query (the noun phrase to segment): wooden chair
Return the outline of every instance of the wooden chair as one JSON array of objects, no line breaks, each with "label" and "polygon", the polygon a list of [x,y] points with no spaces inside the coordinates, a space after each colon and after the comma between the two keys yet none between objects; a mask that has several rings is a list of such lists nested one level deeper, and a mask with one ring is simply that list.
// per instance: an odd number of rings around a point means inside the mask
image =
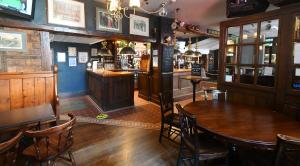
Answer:
[{"label": "wooden chair", "polygon": [[3,166],[7,166],[5,165],[11,166],[16,164],[17,153],[18,153],[19,142],[22,137],[22,132],[19,132],[17,135],[10,139],[2,143],[0,143],[0,165]]},{"label": "wooden chair", "polygon": [[217,90],[219,89],[213,89],[207,88],[209,89],[204,89],[204,96],[205,100],[208,100],[208,94],[210,93],[212,96],[212,100],[225,101],[227,101],[227,91]]},{"label": "wooden chair", "polygon": [[[76,119],[73,114],[68,114],[69,118],[71,119],[67,122],[63,124],[57,126],[42,130],[36,131],[26,131],[24,134],[29,137],[32,138],[34,143],[23,151],[23,155],[27,157],[30,161],[32,160],[37,161],[41,164],[45,162],[48,162],[48,164],[53,164],[58,157],[68,161],[72,163],[72,165],[75,165],[75,161],[72,153],[70,149],[73,144],[73,139],[72,130],[76,121]],[[69,159],[63,156],[66,152],[68,153],[69,157]]]},{"label": "wooden chair", "polygon": [[200,163],[200,161],[205,161],[217,159],[227,159],[227,156],[228,152],[224,145],[216,141],[212,138],[210,137],[206,134],[199,131],[196,125],[196,117],[183,109],[180,104],[176,104],[176,108],[178,109],[179,113],[180,122],[181,136],[181,142],[179,151],[179,155],[177,165],[181,165],[184,160],[192,160],[193,158],[194,162],[193,165],[198,166]]},{"label": "wooden chair", "polygon": [[276,157],[274,161],[274,166],[300,166],[300,139],[284,135],[278,134],[277,137],[277,142]]},{"label": "wooden chair", "polygon": [[[179,130],[180,126],[179,125],[179,118],[178,114],[174,113],[173,97],[172,93],[163,93],[165,94],[160,93],[159,95],[160,99],[161,118],[161,126],[159,140],[160,144],[163,136],[164,137],[176,142],[175,140],[179,135]],[[164,135],[164,133],[167,129],[168,131],[168,135]],[[168,125],[168,128],[165,128],[165,124]],[[172,140],[171,137],[174,135],[175,135]]]}]

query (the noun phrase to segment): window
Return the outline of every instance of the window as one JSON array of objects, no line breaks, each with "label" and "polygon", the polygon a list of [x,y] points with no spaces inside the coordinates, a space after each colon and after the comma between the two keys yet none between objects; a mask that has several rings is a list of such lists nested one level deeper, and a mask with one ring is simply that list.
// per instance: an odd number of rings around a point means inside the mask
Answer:
[{"label": "window", "polygon": [[226,65],[225,70],[225,82],[234,82],[236,83],[260,86],[274,87],[275,81],[276,64],[277,56],[278,33],[279,27],[279,20],[277,19],[275,20],[270,20],[254,23],[245,24],[240,26],[231,27],[227,28],[227,37],[225,47],[225,61]]},{"label": "window", "polygon": [[295,26],[294,43],[293,60],[293,69],[292,84],[292,88],[298,90],[300,90],[300,16],[299,16],[295,18]]}]

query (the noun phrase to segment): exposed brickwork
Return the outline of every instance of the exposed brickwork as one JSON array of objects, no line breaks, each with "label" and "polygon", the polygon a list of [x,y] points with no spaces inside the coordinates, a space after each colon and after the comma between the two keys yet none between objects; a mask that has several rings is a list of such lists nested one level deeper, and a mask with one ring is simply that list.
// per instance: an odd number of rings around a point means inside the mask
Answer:
[{"label": "exposed brickwork", "polygon": [[0,51],[0,72],[24,72],[41,71],[42,69],[42,56],[41,58],[42,53],[41,46],[42,48],[41,33],[42,32],[31,30],[16,29],[14,28],[0,27],[1,30],[17,32],[26,32],[27,39],[26,46],[27,50],[22,52],[10,51]]}]

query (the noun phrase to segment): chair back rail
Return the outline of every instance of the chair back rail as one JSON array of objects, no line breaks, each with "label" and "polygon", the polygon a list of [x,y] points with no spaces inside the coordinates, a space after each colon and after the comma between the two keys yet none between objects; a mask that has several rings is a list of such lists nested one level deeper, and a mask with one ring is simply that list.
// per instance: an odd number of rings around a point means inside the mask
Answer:
[{"label": "chair back rail", "polygon": [[181,134],[181,139],[185,142],[187,146],[191,146],[190,149],[197,149],[199,146],[199,137],[198,139],[199,133],[200,135],[198,128],[197,130],[196,118],[194,115],[184,110],[180,104],[176,104],[176,108],[178,109],[179,115],[180,124]]},{"label": "chair back rail", "polygon": [[0,165],[13,165],[15,164],[18,151],[18,144],[20,140],[22,137],[22,132],[19,132],[18,134],[9,140],[5,142],[1,143],[0,144]]},{"label": "chair back rail", "polygon": [[173,100],[173,94],[170,92],[165,92],[164,94],[160,93],[159,95],[160,101],[160,106],[162,118],[165,118],[167,115],[174,114],[173,103],[174,103]]},{"label": "chair back rail", "polygon": [[45,71],[31,72],[25,73],[27,72],[7,73],[0,73],[0,111],[4,111],[34,106],[47,103],[51,103],[56,115],[59,115],[58,106],[57,108],[58,103],[57,90],[57,67],[55,66],[53,71]]},{"label": "chair back rail", "polygon": [[[44,161],[51,160],[51,159],[64,153],[73,145],[73,141],[72,130],[76,122],[76,119],[74,115],[70,114],[67,115],[71,118],[68,122],[57,126],[42,130],[36,131],[27,131],[23,134],[26,136],[33,138],[34,146],[35,153],[38,160]],[[42,151],[46,151],[46,156],[41,155]],[[52,154],[54,148],[55,152],[56,153]],[[54,143],[53,140],[58,140]],[[42,141],[44,141],[44,144],[41,144]],[[42,148],[46,148],[45,150]],[[46,144],[46,147],[42,147],[45,146]]]},{"label": "chair back rail", "polygon": [[276,157],[274,161],[274,166],[300,166],[300,138],[296,138],[284,135],[278,134],[277,137],[277,142]]}]

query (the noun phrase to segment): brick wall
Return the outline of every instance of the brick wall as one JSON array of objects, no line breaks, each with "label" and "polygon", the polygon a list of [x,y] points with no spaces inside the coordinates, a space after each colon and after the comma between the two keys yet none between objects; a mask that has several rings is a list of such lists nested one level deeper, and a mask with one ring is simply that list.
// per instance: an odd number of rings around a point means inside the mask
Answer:
[{"label": "brick wall", "polygon": [[[25,38],[27,39],[26,46],[26,51],[21,52],[13,51],[0,51],[0,72],[25,72],[40,71],[44,69],[42,65],[43,57],[41,56],[45,56],[45,51],[47,55],[48,54],[50,53],[50,41],[43,38],[42,37],[43,41],[41,41],[41,35],[45,34],[45,32],[43,32],[32,30],[15,29],[15,28],[0,27],[0,29],[6,31],[21,32],[25,32],[27,37]],[[47,33],[49,37],[49,33]]]}]

